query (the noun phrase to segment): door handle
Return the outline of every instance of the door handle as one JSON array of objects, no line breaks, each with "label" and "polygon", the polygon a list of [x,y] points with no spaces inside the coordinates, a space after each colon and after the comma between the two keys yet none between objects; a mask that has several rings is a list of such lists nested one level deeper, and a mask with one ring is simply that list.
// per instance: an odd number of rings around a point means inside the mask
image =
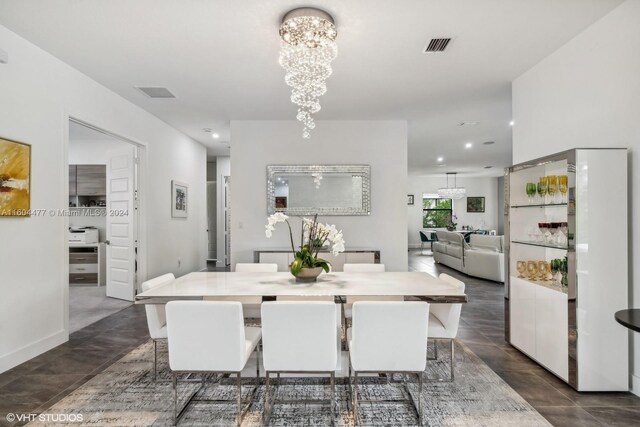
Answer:
[{"label": "door handle", "polygon": [[109,240],[105,240],[104,244],[106,245],[110,245],[110,241]]}]

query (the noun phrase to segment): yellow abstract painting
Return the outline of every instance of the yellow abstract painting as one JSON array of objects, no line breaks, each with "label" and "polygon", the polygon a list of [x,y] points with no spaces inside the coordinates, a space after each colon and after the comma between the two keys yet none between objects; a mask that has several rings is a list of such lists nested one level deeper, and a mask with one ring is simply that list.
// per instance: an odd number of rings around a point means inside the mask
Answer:
[{"label": "yellow abstract painting", "polygon": [[0,138],[0,216],[29,216],[30,202],[30,178],[31,156],[31,146],[27,144]]}]

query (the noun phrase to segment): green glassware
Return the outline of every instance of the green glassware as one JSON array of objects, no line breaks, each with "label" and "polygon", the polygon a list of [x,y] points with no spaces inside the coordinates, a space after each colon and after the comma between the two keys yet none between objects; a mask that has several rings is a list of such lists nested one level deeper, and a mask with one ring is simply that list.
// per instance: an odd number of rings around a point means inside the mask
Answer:
[{"label": "green glassware", "polygon": [[541,197],[542,201],[541,204],[544,204],[544,199],[547,192],[547,185],[544,184],[546,183],[540,182],[537,185],[537,194]]},{"label": "green glassware", "polygon": [[535,196],[537,190],[536,188],[536,184],[534,183],[527,183],[526,186],[526,193],[529,198],[529,204],[531,204],[533,200],[533,196]]}]

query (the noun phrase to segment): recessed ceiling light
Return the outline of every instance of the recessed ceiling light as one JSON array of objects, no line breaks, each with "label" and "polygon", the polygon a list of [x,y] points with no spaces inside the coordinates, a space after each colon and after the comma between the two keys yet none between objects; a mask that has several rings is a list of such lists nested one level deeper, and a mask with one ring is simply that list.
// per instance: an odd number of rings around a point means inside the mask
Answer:
[{"label": "recessed ceiling light", "polygon": [[437,160],[438,162],[442,162],[444,160],[443,157],[438,157]]},{"label": "recessed ceiling light", "polygon": [[467,142],[465,145],[465,148],[470,149],[468,148],[472,148],[473,144],[471,142]]},{"label": "recessed ceiling light", "polygon": [[492,168],[492,166],[486,166],[483,168],[488,169]]},{"label": "recessed ceiling light", "polygon": [[217,133],[212,133],[212,137],[213,139],[217,139],[221,136]]},{"label": "recessed ceiling light", "polygon": [[479,124],[481,122],[477,121],[463,121],[458,123],[458,126],[475,126]]},{"label": "recessed ceiling light", "polygon": [[212,132],[212,129],[210,128],[203,128],[202,131],[208,133]]},{"label": "recessed ceiling light", "polygon": [[482,145],[491,145],[495,143],[494,141],[487,141],[482,143],[484,144]]},{"label": "recessed ceiling light", "polygon": [[510,126],[514,126],[515,122],[514,121],[510,121],[509,124]]}]

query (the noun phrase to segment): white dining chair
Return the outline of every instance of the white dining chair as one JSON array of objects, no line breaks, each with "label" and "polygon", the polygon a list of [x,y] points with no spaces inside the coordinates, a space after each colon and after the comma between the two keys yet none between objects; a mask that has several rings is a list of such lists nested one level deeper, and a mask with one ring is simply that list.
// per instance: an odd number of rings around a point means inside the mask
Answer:
[{"label": "white dining chair", "polygon": [[[153,380],[155,381],[157,377],[157,345],[158,341],[163,341],[167,339],[165,307],[163,304],[145,304],[145,309],[149,333],[150,336],[153,341]],[[147,281],[143,282],[141,286],[143,292],[153,289],[166,284],[175,279],[174,273],[168,273]]]},{"label": "white dining chair", "polygon": [[[404,301],[404,297],[400,296],[351,296],[347,295],[343,311],[346,325],[346,319],[351,319],[352,315],[352,306],[354,302],[359,301]],[[385,272],[385,264],[378,264],[366,263],[360,264],[344,263],[344,273],[381,273]],[[367,283],[363,283],[364,286]]]},{"label": "white dining chair", "polygon": [[[415,374],[418,380],[417,405],[408,388],[406,389],[421,425],[423,419],[422,400],[423,372],[426,366],[429,313],[429,304],[425,302],[360,301],[353,303],[353,326],[347,332],[350,359],[349,372],[349,383],[351,387],[351,370],[353,370],[353,386],[352,390],[354,419],[359,423],[358,404],[358,374],[368,373]],[[368,404],[381,401],[367,400]]]},{"label": "white dining chair", "polygon": [[[330,401],[332,425],[335,421],[335,372],[338,360],[337,307],[336,303],[325,301],[275,301],[262,303],[263,360],[266,382],[263,419],[264,425],[268,424],[276,402],[277,388],[271,399],[270,378],[271,374],[277,374],[279,383],[280,373],[302,373],[329,374],[331,393]],[[309,403],[323,403],[327,400],[303,401]],[[277,403],[297,403],[298,401],[281,401]]]},{"label": "white dining chair", "polygon": [[[438,358],[437,341],[449,341],[450,347],[450,376],[448,379],[442,378],[427,378],[431,380],[450,382],[454,380],[454,364],[455,366],[454,355],[455,339],[457,335],[460,320],[462,303],[453,304],[432,304],[429,316],[429,328],[428,333],[429,339],[434,340],[434,357],[428,360],[435,360]],[[443,273],[439,275],[439,279],[452,285],[458,291],[463,293],[465,289],[465,283],[449,275]]]},{"label": "white dining chair", "polygon": [[[237,408],[236,423],[239,427],[243,417],[250,405],[260,380],[259,359],[259,350],[256,351],[256,385],[251,392],[243,410],[241,379],[241,373],[254,350],[258,349],[258,344],[261,338],[261,329],[256,327],[245,327],[241,303],[236,301],[170,301],[166,306],[169,359],[169,365],[172,372],[172,382],[175,426],[193,401],[205,401],[223,403],[229,403],[229,400],[195,400],[194,397],[203,389],[205,376],[210,373],[221,374],[236,374],[236,402]],[[177,392],[177,376],[184,373],[199,373],[203,375],[202,386],[190,396],[182,409],[178,410]]]},{"label": "white dining chair", "polygon": [[[226,297],[222,296],[220,297],[205,297],[204,300],[209,301],[238,301],[242,303],[244,316],[247,318],[260,318],[261,315],[260,308],[262,301],[262,296]],[[276,273],[278,270],[278,265],[274,263],[236,263],[235,272],[242,273],[242,272],[257,273]]]}]

